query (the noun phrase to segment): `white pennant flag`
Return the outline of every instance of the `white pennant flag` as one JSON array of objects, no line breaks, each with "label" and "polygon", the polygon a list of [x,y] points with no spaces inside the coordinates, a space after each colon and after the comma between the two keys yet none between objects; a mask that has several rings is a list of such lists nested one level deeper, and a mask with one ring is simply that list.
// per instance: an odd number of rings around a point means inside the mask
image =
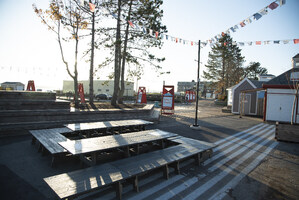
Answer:
[{"label": "white pennant flag", "polygon": [[249,18],[248,18],[244,21],[248,22],[246,23],[249,24],[253,21]]},{"label": "white pennant flag", "polygon": [[285,44],[288,44],[289,42],[289,40],[283,40],[284,45]]}]

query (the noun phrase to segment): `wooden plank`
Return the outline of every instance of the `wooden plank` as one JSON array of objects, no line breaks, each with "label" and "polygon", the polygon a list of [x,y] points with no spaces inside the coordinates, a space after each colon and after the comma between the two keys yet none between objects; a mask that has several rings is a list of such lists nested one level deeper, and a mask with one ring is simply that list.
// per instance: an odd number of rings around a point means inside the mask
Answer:
[{"label": "wooden plank", "polygon": [[129,133],[120,135],[113,135],[98,137],[91,138],[78,140],[70,140],[62,142],[58,142],[61,146],[74,155],[89,153],[97,151],[100,151],[124,147],[148,142],[161,140],[170,137],[176,136],[178,134],[174,134],[156,129],[154,130],[150,130],[138,132]]},{"label": "wooden plank", "polygon": [[202,141],[193,139],[191,138],[184,137],[180,136],[182,137],[176,137],[169,140],[182,144],[191,145],[194,147],[199,148],[205,150],[211,149],[215,147],[216,147],[216,145],[212,143]]},{"label": "wooden plank", "polygon": [[129,175],[124,172],[120,172],[120,170],[109,164],[105,164],[96,166],[84,169],[58,175],[50,177],[44,178],[45,181],[60,198],[74,197],[74,196],[86,193],[87,192],[92,191],[103,186],[112,184],[125,179],[129,178]]},{"label": "wooden plank", "polygon": [[133,120],[126,120],[112,121],[96,122],[80,123],[66,124],[65,126],[70,129],[74,131],[78,131],[96,129],[100,129],[117,128],[123,126],[131,126],[146,125],[153,124],[153,122],[146,121],[144,120],[137,119]]},{"label": "wooden plank", "polygon": [[35,139],[39,141],[39,143],[43,145],[43,147],[47,149],[51,154],[54,154],[66,152],[66,150],[59,145],[58,142],[67,141],[68,139],[64,136],[61,134],[64,133],[71,132],[71,130],[67,128],[63,127],[65,128],[44,129],[38,130],[31,130],[29,131]]}]

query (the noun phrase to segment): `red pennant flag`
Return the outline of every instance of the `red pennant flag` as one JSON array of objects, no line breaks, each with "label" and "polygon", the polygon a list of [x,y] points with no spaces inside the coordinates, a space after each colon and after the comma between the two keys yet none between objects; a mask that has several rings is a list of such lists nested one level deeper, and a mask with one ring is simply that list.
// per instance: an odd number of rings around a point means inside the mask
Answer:
[{"label": "red pennant flag", "polygon": [[256,41],[256,45],[261,45],[261,41]]},{"label": "red pennant flag", "polygon": [[299,43],[299,39],[294,39],[293,42],[294,40],[294,44],[298,44]]},{"label": "red pennant flag", "polygon": [[155,33],[156,38],[158,38],[159,32],[157,30]]},{"label": "red pennant flag", "polygon": [[222,36],[225,36],[225,34],[226,33],[222,32]]},{"label": "red pennant flag", "polygon": [[134,26],[132,22],[130,21],[128,21],[129,25],[133,28],[134,28]]},{"label": "red pennant flag", "polygon": [[93,12],[95,11],[95,5],[91,3],[89,3],[90,11]]},{"label": "red pennant flag", "polygon": [[191,46],[193,46],[193,41],[191,41]]},{"label": "red pennant flag", "polygon": [[244,21],[240,23],[240,26],[243,27],[247,24],[244,23]]},{"label": "red pennant flag", "polygon": [[276,9],[278,6],[279,5],[275,2],[271,3],[268,7],[272,10]]},{"label": "red pennant flag", "polygon": [[176,40],[176,43],[178,43],[178,38],[174,39]]}]

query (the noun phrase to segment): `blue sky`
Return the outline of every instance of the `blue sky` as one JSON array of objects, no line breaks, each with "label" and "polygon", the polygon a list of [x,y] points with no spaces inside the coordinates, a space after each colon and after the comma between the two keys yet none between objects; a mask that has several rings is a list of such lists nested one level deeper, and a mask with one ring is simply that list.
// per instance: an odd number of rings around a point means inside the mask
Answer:
[{"label": "blue sky", "polygon": [[[58,45],[54,37],[40,21],[33,12],[31,3],[35,3],[40,7],[45,7],[48,1],[26,0],[0,0],[0,71],[0,82],[9,81],[20,81],[26,84],[29,79],[35,80],[37,88],[54,89],[62,89],[62,80],[69,79],[67,75],[59,53]],[[204,41],[219,34],[269,5],[273,0],[202,0],[164,0],[164,14],[163,23],[167,26],[169,35],[188,40],[197,41]],[[237,42],[250,41],[279,40],[299,38],[299,29],[298,24],[299,14],[298,10],[299,6],[299,0],[287,0],[285,5],[274,10],[269,10],[268,14],[231,34],[232,38]],[[147,91],[161,91],[163,80],[167,84],[177,86],[177,81],[190,81],[196,79],[197,63],[193,60],[197,59],[197,46],[179,44],[165,40],[162,50],[154,49],[151,50],[160,56],[164,56],[166,60],[162,65],[164,71],[171,71],[169,75],[158,76],[151,68],[147,68],[138,85],[147,87]],[[299,52],[299,44],[294,45],[292,41],[290,44],[276,44],[256,46],[248,46],[240,47],[245,58],[245,65],[252,61],[259,62],[272,74],[278,75],[291,68],[291,58]],[[81,60],[79,67],[79,79],[88,79],[88,64]],[[201,49],[201,75],[208,58],[209,46]],[[107,69],[100,74],[100,79],[106,79]],[[100,55],[96,53],[100,61]]]}]

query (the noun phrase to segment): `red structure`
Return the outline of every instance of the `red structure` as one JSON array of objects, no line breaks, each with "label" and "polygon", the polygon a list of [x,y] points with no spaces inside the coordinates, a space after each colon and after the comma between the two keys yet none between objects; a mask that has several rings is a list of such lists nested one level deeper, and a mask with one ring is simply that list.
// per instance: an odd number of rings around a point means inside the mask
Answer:
[{"label": "red structure", "polygon": [[195,92],[191,90],[186,90],[185,95],[185,101],[188,102],[194,102],[196,100],[195,96]]},{"label": "red structure", "polygon": [[29,80],[27,85],[27,89],[25,90],[30,91],[35,91],[35,85],[33,80]]},{"label": "red structure", "polygon": [[174,86],[168,86],[164,85],[163,88],[162,96],[162,100],[161,113],[164,114],[174,114]]},{"label": "red structure", "polygon": [[81,83],[79,83],[78,86],[78,92],[80,96],[81,103],[85,103],[85,99],[84,92],[83,84]]},{"label": "red structure", "polygon": [[142,103],[146,104],[147,103],[146,92],[146,88],[144,87],[139,87],[137,94],[137,98],[136,102],[138,103]]}]

